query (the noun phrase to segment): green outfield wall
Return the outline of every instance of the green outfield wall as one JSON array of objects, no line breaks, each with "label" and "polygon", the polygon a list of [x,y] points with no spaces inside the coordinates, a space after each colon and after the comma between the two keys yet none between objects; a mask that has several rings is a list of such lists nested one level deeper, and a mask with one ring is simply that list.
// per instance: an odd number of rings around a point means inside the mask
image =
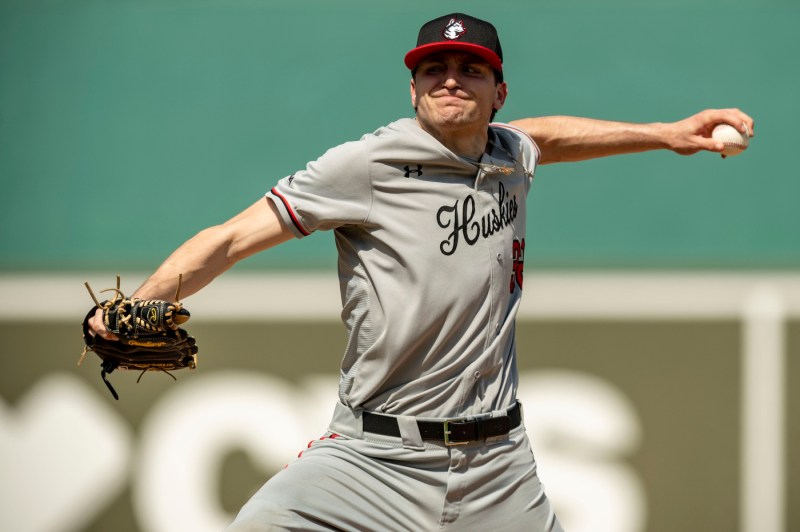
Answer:
[{"label": "green outfield wall", "polygon": [[[411,115],[403,54],[414,45],[419,23],[449,10],[463,10],[494,21],[501,33],[511,94],[500,121],[532,115],[571,114],[638,122],[676,120],[702,108],[739,106],[755,117],[757,138],[746,155],[724,161],[707,153],[688,159],[669,153],[642,154],[618,159],[540,168],[531,193],[527,263],[533,267],[595,267],[790,268],[800,267],[800,182],[793,160],[794,129],[800,117],[800,72],[798,68],[800,5],[794,0],[573,1],[421,2],[219,0],[114,0],[108,1],[2,0],[0,8],[0,268],[7,271],[29,269],[152,268],[179,243],[206,226],[223,221],[257,199],[280,178],[304,166],[334,144],[357,138],[396,118]],[[252,259],[243,268],[329,268],[335,263],[331,235],[321,234]]]}]

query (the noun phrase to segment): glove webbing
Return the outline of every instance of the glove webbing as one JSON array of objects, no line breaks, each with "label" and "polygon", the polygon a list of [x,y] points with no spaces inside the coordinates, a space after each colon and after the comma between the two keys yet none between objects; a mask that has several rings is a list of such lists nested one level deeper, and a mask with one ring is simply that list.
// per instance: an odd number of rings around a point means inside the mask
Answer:
[{"label": "glove webbing", "polygon": [[[107,378],[107,375],[113,372],[119,365],[119,361],[109,360],[105,360],[101,365],[101,378],[116,401],[119,400],[118,394],[110,382]],[[145,372],[150,371],[147,369],[143,369],[136,381],[138,384]],[[169,372],[163,369],[158,369],[173,378],[173,380],[177,380],[177,378]]]}]

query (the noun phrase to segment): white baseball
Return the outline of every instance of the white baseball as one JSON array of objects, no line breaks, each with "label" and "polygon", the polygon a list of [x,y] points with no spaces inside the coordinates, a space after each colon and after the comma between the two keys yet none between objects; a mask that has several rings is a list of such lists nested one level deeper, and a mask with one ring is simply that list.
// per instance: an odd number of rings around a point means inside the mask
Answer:
[{"label": "white baseball", "polygon": [[725,147],[721,155],[730,156],[737,155],[746,149],[749,144],[749,128],[746,133],[742,133],[732,126],[728,124],[723,123],[715,126],[712,132],[712,138],[723,143]]}]

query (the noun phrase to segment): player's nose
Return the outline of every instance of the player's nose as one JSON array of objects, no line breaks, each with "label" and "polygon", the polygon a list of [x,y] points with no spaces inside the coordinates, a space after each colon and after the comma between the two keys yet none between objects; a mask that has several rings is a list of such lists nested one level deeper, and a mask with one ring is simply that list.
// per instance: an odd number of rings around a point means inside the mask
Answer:
[{"label": "player's nose", "polygon": [[445,77],[444,87],[451,90],[455,89],[460,87],[460,82],[457,73],[449,71]]}]

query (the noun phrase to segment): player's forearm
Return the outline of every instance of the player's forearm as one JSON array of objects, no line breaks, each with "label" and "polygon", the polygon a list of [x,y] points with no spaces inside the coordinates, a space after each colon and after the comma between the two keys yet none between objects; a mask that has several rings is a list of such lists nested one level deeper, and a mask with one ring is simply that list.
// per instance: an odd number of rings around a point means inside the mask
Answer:
[{"label": "player's forearm", "polygon": [[659,123],[639,124],[598,120],[578,117],[557,116],[521,119],[511,123],[529,133],[540,148],[541,152],[540,164],[576,161],[608,156],[670,148],[668,125]]},{"label": "player's forearm", "polygon": [[227,235],[224,226],[215,226],[202,231],[174,251],[144,283],[135,293],[134,298],[173,300],[176,294],[179,276],[182,277],[180,293],[181,298],[192,295],[207,285],[215,278],[235,264],[236,260],[230,254],[231,242]]},{"label": "player's forearm", "polygon": [[725,109],[706,109],[677,122],[640,124],[607,121],[576,117],[558,116],[522,119],[511,123],[527,132],[537,143],[541,150],[540,164],[583,160],[606,156],[640,152],[657,149],[668,149],[682,155],[690,155],[701,151],[722,152],[725,148],[723,142],[713,138],[712,131],[716,125],[726,123],[744,135],[750,137],[754,135],[754,119],[737,108]]},{"label": "player's forearm", "polygon": [[287,225],[282,221],[274,204],[266,199],[261,199],[226,223],[203,230],[178,248],[136,292],[133,296],[142,298],[169,300],[174,300],[179,276],[182,275],[181,298],[195,293],[207,285],[215,278],[229,269],[237,262],[253,254],[267,249],[294,237]]}]

